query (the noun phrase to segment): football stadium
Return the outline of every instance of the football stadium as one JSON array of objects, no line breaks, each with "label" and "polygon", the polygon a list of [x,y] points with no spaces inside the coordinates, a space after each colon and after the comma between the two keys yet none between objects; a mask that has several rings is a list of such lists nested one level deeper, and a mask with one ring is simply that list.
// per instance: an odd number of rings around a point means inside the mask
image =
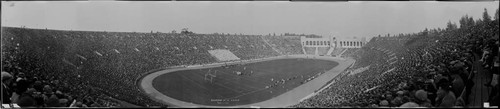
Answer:
[{"label": "football stadium", "polygon": [[[404,107],[446,108],[497,107],[499,102],[498,71],[500,67],[499,52],[499,23],[498,0],[494,11],[482,7],[472,13],[460,13],[457,21],[440,22],[445,27],[428,28],[420,29],[416,32],[404,32],[354,37],[348,36],[287,33],[276,33],[248,34],[224,32],[220,33],[199,32],[186,28],[167,32],[153,31],[148,32],[120,31],[50,28],[5,25],[1,27],[2,108],[23,108],[72,107],[93,108],[97,107],[174,108],[180,107],[195,108],[320,108],[373,108],[382,107],[389,108]],[[2,18],[2,22],[15,22],[14,16],[12,8],[24,3],[2,2]],[[85,15],[81,14],[77,21],[84,22]],[[135,25],[148,27],[157,25]],[[73,24],[60,23],[64,26]]]}]

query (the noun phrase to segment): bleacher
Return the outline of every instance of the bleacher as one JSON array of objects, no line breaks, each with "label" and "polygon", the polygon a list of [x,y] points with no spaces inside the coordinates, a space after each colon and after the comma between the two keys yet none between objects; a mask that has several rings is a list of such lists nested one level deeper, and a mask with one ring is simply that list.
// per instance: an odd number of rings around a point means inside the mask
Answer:
[{"label": "bleacher", "polygon": [[[142,106],[164,106],[164,104],[158,103],[150,99],[139,90],[136,85],[137,78],[150,70],[172,66],[193,65],[207,64],[219,61],[208,52],[209,50],[224,49],[230,51],[237,57],[244,60],[276,56],[280,55],[263,41],[262,36],[248,35],[227,35],[205,34],[179,34],[157,33],[106,32],[54,30],[2,27],[2,64],[7,66],[2,68],[2,71],[10,72],[14,75],[23,72],[30,77],[34,77],[43,78],[47,80],[57,80],[72,85],[67,86],[68,90],[64,90],[65,93],[82,98],[86,96],[98,99],[106,99],[110,97],[125,101],[134,104]],[[108,99],[109,103],[104,104],[118,104]],[[294,53],[294,51],[290,51],[284,50],[284,52]],[[93,89],[92,93],[85,91]]]}]

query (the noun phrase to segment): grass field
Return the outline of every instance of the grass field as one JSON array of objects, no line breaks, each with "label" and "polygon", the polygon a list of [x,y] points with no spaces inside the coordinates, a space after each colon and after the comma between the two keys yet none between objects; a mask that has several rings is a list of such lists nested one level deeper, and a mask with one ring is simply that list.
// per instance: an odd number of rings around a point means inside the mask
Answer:
[{"label": "grass field", "polygon": [[[323,60],[303,59],[279,59],[281,60],[276,60],[252,63],[241,65],[232,65],[224,67],[219,67],[203,69],[187,70],[173,72],[164,74],[159,76],[154,79],[152,84],[154,88],[167,96],[180,100],[197,104],[217,106],[228,106],[249,104],[263,101],[284,93],[300,85],[309,78],[334,67],[339,64],[336,62]],[[217,71],[216,76],[212,82],[204,80],[205,74],[209,71],[213,72]],[[234,72],[237,71],[242,72],[242,75],[238,75]],[[286,82],[281,82],[283,78]]]}]

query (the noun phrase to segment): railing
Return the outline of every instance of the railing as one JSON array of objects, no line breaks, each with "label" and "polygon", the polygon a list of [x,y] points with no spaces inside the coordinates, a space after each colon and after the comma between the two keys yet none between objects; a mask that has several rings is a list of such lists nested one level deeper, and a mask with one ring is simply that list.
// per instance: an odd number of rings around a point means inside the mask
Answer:
[{"label": "railing", "polygon": [[472,87],[473,86],[469,87],[468,87],[467,83],[468,84],[472,81],[474,80],[472,78],[475,73],[474,72],[477,68],[474,66],[478,63],[475,62],[477,61],[476,54],[473,53],[473,57],[472,61],[473,60],[470,72],[469,73],[468,77],[466,81],[464,81],[465,85],[464,90],[463,88],[462,92],[458,98],[457,96],[457,100],[462,99],[464,103],[465,104],[461,104],[465,106],[466,106],[468,101],[469,95],[467,95],[467,89]]}]

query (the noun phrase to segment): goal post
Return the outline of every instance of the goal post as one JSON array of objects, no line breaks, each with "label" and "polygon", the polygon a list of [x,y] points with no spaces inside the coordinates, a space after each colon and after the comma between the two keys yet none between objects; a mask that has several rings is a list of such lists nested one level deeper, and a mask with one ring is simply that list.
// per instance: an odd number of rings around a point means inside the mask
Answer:
[{"label": "goal post", "polygon": [[209,82],[213,83],[213,80],[216,76],[217,71],[216,70],[214,74],[213,75],[210,71],[212,70],[209,70],[206,74],[205,72],[204,80],[207,81],[211,81]]}]

